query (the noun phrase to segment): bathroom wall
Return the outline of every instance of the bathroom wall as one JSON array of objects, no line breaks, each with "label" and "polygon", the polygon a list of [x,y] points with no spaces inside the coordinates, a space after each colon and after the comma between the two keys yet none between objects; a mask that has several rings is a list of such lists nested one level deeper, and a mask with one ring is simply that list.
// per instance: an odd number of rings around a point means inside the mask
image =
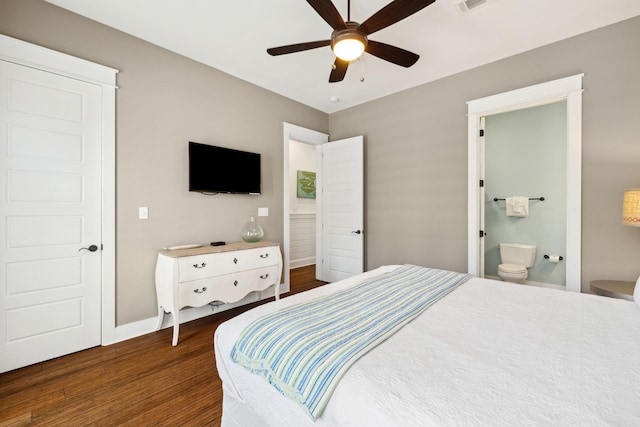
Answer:
[{"label": "bathroom wall", "polygon": [[[528,281],[565,286],[566,271],[564,262],[551,263],[543,258],[544,254],[565,256],[566,243],[566,131],[566,101],[486,117],[485,150],[485,230],[487,234],[485,241],[485,275],[497,276],[497,269],[500,259],[498,246],[500,242],[514,242],[535,244],[537,248],[535,264],[529,271]],[[504,201],[493,202],[494,198],[504,198],[509,196],[544,197],[545,201],[529,201],[529,217],[507,217]]]}]

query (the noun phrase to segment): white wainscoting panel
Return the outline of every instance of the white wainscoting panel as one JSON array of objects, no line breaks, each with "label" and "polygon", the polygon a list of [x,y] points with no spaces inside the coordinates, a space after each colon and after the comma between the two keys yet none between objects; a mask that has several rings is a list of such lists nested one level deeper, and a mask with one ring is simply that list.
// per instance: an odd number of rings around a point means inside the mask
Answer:
[{"label": "white wainscoting panel", "polygon": [[294,268],[316,264],[316,213],[290,213],[290,268]]}]

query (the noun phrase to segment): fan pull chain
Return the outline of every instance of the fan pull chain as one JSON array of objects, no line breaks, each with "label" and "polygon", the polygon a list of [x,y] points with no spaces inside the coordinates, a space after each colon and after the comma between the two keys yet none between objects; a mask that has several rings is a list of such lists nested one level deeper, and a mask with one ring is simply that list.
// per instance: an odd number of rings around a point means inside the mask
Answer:
[{"label": "fan pull chain", "polygon": [[359,59],[359,60],[361,63],[361,74],[360,81],[362,84],[365,80],[364,73],[365,75],[364,53]]}]

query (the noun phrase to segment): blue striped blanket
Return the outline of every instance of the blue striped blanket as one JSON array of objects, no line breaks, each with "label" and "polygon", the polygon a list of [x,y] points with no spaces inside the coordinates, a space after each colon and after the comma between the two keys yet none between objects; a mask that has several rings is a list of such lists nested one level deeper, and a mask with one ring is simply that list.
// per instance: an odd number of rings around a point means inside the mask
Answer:
[{"label": "blue striped blanket", "polygon": [[317,419],[323,411],[339,381],[348,369],[357,359],[392,335],[434,303],[470,278],[470,275],[409,265],[405,265],[387,273],[366,280],[347,289],[266,315],[250,324],[239,336],[231,352],[231,359],[252,372],[263,376],[283,394],[299,403],[312,419]]}]

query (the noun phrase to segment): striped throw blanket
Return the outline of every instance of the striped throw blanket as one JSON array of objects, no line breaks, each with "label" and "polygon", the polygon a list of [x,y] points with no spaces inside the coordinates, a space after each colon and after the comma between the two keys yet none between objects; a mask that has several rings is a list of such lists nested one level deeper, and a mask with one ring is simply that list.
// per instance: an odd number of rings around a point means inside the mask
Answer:
[{"label": "striped throw blanket", "polygon": [[470,275],[406,265],[395,270],[364,281],[347,289],[278,311],[256,320],[241,333],[231,352],[231,359],[252,372],[263,376],[284,395],[296,400],[314,421],[320,416],[342,376],[357,359],[392,335],[434,303],[470,278]]}]

